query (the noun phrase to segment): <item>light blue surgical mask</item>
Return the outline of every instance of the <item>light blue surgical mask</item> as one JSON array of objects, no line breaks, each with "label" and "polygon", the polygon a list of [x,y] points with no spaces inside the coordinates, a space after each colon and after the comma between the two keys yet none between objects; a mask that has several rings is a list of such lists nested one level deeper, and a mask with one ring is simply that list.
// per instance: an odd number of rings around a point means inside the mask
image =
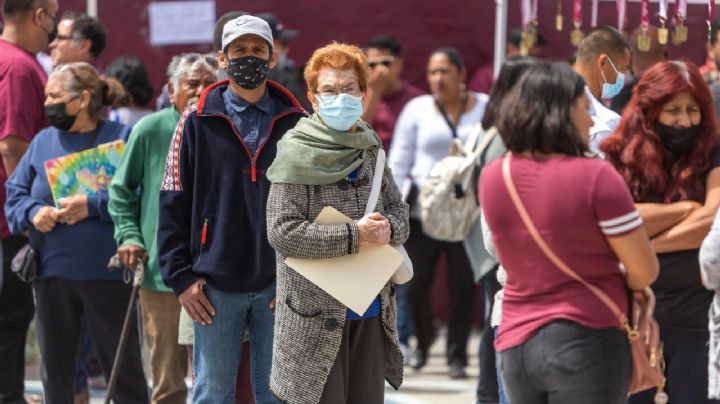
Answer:
[{"label": "light blue surgical mask", "polygon": [[319,103],[318,113],[327,126],[338,131],[347,131],[355,124],[362,114],[363,110],[362,97],[343,93],[331,96],[323,95],[317,95]]},{"label": "light blue surgical mask", "polygon": [[601,74],[604,82],[602,86],[601,98],[605,99],[609,99],[614,97],[620,93],[624,86],[625,78],[624,74],[617,71],[612,61],[608,56],[608,60],[611,66],[616,73],[616,78],[615,83],[609,84],[604,74],[601,69]]}]

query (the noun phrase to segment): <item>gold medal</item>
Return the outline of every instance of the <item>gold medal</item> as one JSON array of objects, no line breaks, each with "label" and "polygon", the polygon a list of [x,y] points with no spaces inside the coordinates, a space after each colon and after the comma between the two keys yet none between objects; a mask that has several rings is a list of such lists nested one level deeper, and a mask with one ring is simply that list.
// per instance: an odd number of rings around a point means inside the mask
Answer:
[{"label": "gold medal", "polygon": [[651,38],[649,34],[648,36],[647,28],[643,27],[640,34],[637,38],[637,43],[638,49],[642,52],[647,52],[650,50],[651,46]]},{"label": "gold medal", "polygon": [[668,34],[669,34],[668,30],[665,26],[665,22],[663,21],[662,20],[661,26],[658,30],[658,43],[662,45],[663,45],[667,44],[668,40]]},{"label": "gold medal", "polygon": [[556,24],[555,26],[557,31],[560,32],[563,30],[563,18],[562,14],[557,14],[556,17]]},{"label": "gold medal", "polygon": [[684,24],[684,20],[680,19],[675,27],[673,35],[673,44],[677,45],[681,44],[687,41],[688,35],[688,28]]},{"label": "gold medal", "polygon": [[574,47],[578,47],[582,41],[584,37],[584,33],[580,29],[580,25],[579,23],[575,23],[575,28],[571,31],[570,35],[571,43]]}]

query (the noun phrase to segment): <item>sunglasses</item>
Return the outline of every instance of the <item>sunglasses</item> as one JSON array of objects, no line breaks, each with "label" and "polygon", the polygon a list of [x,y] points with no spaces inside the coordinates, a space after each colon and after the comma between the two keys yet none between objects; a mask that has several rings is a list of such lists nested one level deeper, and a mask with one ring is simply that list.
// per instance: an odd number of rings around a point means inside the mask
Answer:
[{"label": "sunglasses", "polygon": [[390,67],[392,65],[393,61],[392,59],[385,59],[381,61],[378,61],[368,62],[369,69],[373,69],[379,65],[382,65],[386,67]]},{"label": "sunglasses", "polygon": [[189,53],[182,55],[182,62],[187,63],[193,63],[202,58],[206,63],[215,68],[219,67],[218,66],[218,62],[217,57],[212,55],[196,53]]}]

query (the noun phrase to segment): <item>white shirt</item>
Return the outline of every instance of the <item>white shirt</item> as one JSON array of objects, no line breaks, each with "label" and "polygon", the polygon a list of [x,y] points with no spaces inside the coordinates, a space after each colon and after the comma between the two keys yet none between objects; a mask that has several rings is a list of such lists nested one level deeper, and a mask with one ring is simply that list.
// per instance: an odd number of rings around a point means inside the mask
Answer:
[{"label": "white shirt", "polygon": [[[396,183],[401,187],[406,177],[410,177],[415,185],[420,186],[429,175],[434,164],[448,155],[453,136],[449,125],[435,106],[435,101],[432,95],[423,95],[414,98],[407,103],[398,117],[393,136],[388,161]],[[475,104],[472,109],[461,115],[456,129],[458,137],[465,143],[476,124],[482,120],[488,99],[486,94],[469,92],[475,99]]]},{"label": "white shirt", "polygon": [[591,152],[603,155],[600,149],[600,145],[608,136],[612,134],[618,125],[621,117],[615,112],[606,107],[598,100],[594,96],[586,85],[585,92],[590,102],[590,106],[589,111],[594,124],[589,133],[589,143]]}]

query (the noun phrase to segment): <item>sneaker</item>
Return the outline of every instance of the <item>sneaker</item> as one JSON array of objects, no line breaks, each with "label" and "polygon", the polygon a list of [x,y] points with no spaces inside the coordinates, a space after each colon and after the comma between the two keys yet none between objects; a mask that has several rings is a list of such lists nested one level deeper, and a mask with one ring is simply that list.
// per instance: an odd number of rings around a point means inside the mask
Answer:
[{"label": "sneaker", "polygon": [[401,352],[403,356],[403,364],[404,366],[408,366],[409,362],[409,358],[411,354],[411,351],[409,346],[405,344],[400,343],[399,345]]},{"label": "sneaker", "polygon": [[468,376],[463,365],[458,363],[451,363],[449,366],[449,377],[452,379],[464,379],[468,377]]},{"label": "sneaker", "polygon": [[408,365],[415,370],[419,370],[423,368],[426,364],[427,360],[427,354],[419,350],[414,350],[410,355],[408,361]]}]

